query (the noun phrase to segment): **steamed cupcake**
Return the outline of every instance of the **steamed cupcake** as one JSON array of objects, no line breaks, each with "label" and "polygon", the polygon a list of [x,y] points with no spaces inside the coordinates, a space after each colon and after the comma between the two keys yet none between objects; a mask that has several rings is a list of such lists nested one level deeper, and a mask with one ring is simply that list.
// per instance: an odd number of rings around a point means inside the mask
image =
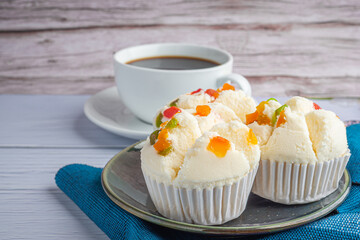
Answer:
[{"label": "steamed cupcake", "polygon": [[319,107],[309,100],[298,97],[291,99],[284,105],[275,111],[276,120],[273,131],[265,145],[261,149],[261,158],[258,175],[256,177],[253,189],[254,193],[260,196],[276,202],[287,204],[301,204],[316,201],[330,194],[336,190],[340,179],[344,171],[350,155],[347,143],[345,127],[343,123],[334,113],[324,110],[317,110]]},{"label": "steamed cupcake", "polygon": [[[160,151],[154,147],[161,140],[148,138],[141,153],[141,166],[151,198],[160,214],[171,219],[191,223],[209,225],[222,224],[237,217],[244,211],[257,169],[260,153],[255,136],[247,126],[238,121],[216,125],[211,129],[200,136],[200,128],[195,123],[195,116],[186,114],[190,123],[187,127],[179,126],[180,132],[169,132],[170,145],[179,142],[187,141],[182,153],[177,153],[175,149],[181,149],[173,145],[173,150],[163,156]],[[166,129],[166,125],[162,124],[159,135]],[[222,129],[234,129],[232,133],[227,132],[223,133]],[[183,132],[197,134],[189,134],[187,139],[183,138]],[[182,113],[177,113],[173,118],[177,118]]]}]

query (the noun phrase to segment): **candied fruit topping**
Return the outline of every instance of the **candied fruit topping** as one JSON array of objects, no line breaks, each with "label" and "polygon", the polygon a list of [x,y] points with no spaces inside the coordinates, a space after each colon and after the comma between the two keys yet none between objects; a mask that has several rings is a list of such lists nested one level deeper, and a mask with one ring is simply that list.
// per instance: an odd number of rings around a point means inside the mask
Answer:
[{"label": "candied fruit topping", "polygon": [[199,105],[196,107],[196,111],[195,115],[202,116],[208,116],[210,114],[211,110],[211,108],[207,105]]},{"label": "candied fruit topping", "polygon": [[190,93],[190,95],[192,95],[198,93],[203,89],[200,88]]},{"label": "candied fruit topping", "polygon": [[264,101],[260,102],[260,103],[256,108],[259,113],[262,114],[265,109],[265,105],[269,102],[265,101]]},{"label": "candied fruit topping", "polygon": [[271,100],[278,102],[277,99],[274,98],[270,98],[265,101],[268,102]]},{"label": "candied fruit topping", "polygon": [[212,89],[208,89],[204,92],[210,96],[215,98],[216,99],[219,95],[219,94],[216,90]]},{"label": "candied fruit topping", "polygon": [[321,109],[321,108],[318,104],[314,103],[313,102],[314,109],[317,110]]},{"label": "candied fruit topping", "polygon": [[258,111],[256,109],[256,111],[250,114],[247,114],[246,117],[246,124],[250,124],[256,121],[259,115]]},{"label": "candied fruit topping", "polygon": [[256,121],[257,121],[259,125],[270,125],[270,123],[271,121],[269,117],[263,113],[265,109],[265,105],[268,104],[268,101],[262,101],[256,108],[259,114],[258,113],[258,117]]},{"label": "candied fruit topping", "polygon": [[153,145],[154,145],[156,141],[158,138],[158,137],[160,130],[154,130],[156,131],[152,132],[149,138],[150,138],[150,144]]},{"label": "candied fruit topping", "polygon": [[168,121],[165,127],[167,129],[172,129],[178,126],[178,120],[175,118],[173,118],[169,121]]},{"label": "candied fruit topping", "polygon": [[169,108],[164,111],[163,114],[166,118],[171,118],[177,113],[181,112],[181,108],[180,110],[178,107],[173,106]]},{"label": "candied fruit topping", "polygon": [[273,126],[274,126],[277,120],[277,118],[284,109],[285,111],[286,106],[287,107],[289,106],[285,104],[283,105],[277,109],[275,111],[272,118],[272,122],[271,120]]},{"label": "candied fruit topping", "polygon": [[267,115],[263,114],[259,114],[258,119],[255,121],[257,121],[259,125],[270,125],[271,121],[269,117]]},{"label": "candied fruit topping", "polygon": [[254,145],[258,144],[258,141],[255,135],[252,130],[253,129],[250,129],[248,135],[247,139],[248,145],[252,144]]},{"label": "candied fruit topping", "polygon": [[157,153],[160,154],[158,155],[164,156],[168,155],[173,149],[171,145],[169,147]]},{"label": "candied fruit topping", "polygon": [[160,128],[162,128],[167,125],[167,123],[170,121],[164,121],[166,122],[162,122],[160,125]]},{"label": "candied fruit topping", "polygon": [[235,89],[236,88],[228,83],[225,83],[222,87],[217,90],[219,92],[227,90],[233,90],[234,92]]},{"label": "candied fruit topping", "polygon": [[180,99],[177,99],[173,101],[168,105],[172,107],[173,106],[175,106],[176,107],[179,100]]},{"label": "candied fruit topping", "polygon": [[225,156],[227,152],[230,148],[230,142],[226,139],[222,137],[218,136],[211,138],[209,143],[206,149],[214,153],[217,157],[221,158]]},{"label": "candied fruit topping", "polygon": [[286,123],[286,119],[285,110],[282,110],[279,115],[279,118],[277,122],[276,127],[278,127],[285,123]]},{"label": "candied fruit topping", "polygon": [[[164,156],[168,154],[171,150],[169,151],[165,151],[170,148],[171,148],[171,143],[168,139],[167,141],[168,134],[168,130],[167,128],[163,128],[158,134],[158,139],[154,144],[153,146],[156,151],[161,155]],[[165,152],[167,152],[168,153],[164,155]]]},{"label": "candied fruit topping", "polygon": [[276,117],[274,121],[274,114],[272,119],[271,119],[265,114],[263,113],[265,109],[265,105],[268,104],[269,101],[273,100],[274,101],[278,101],[274,98],[270,98],[265,101],[263,101],[256,107],[256,111],[254,113],[248,114],[246,116],[246,124],[250,124],[256,121],[259,125],[274,125],[276,120]]},{"label": "candied fruit topping", "polygon": [[156,119],[156,126],[158,129],[161,125],[162,123],[163,114],[161,113],[160,112]]}]

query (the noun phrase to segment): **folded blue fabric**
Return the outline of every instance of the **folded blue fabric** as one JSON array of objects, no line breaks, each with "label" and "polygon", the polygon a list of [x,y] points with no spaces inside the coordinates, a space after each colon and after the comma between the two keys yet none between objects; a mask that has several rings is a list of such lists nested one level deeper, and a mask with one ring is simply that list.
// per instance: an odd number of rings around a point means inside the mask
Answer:
[{"label": "folded blue fabric", "polygon": [[[146,222],[130,214],[119,207],[108,198],[102,188],[101,181],[101,173],[102,169],[80,164],[74,164],[63,167],[59,170],[55,178],[57,184],[60,189],[71,198],[90,219],[112,239],[216,239],[222,239],[222,238],[183,232],[170,229]],[[360,239],[360,184],[360,170],[359,166],[360,162],[360,124],[347,127],[348,141],[352,155],[347,167],[351,175],[354,184],[351,189],[349,196],[337,210],[338,214],[332,214],[315,222],[286,231],[269,235],[262,235],[238,237],[238,239],[306,239],[314,238],[327,240],[336,239]]]}]

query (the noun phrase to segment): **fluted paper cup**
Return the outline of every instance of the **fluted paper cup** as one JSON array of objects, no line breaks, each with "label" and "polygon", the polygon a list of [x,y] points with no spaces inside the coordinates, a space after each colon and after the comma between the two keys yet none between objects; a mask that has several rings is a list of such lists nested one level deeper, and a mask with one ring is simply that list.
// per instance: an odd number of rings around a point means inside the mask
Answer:
[{"label": "fluted paper cup", "polygon": [[312,164],[301,164],[264,160],[260,160],[258,172],[255,179],[252,192],[262,197],[270,200],[276,202],[289,205],[294,204],[303,204],[319,200],[327,196],[333,192],[338,188],[339,181],[342,176],[350,156],[350,151],[343,157],[339,157],[329,161]]},{"label": "fluted paper cup", "polygon": [[204,225],[218,225],[239,217],[244,210],[246,206],[249,194],[250,194],[254,179],[257,171],[258,165],[245,176],[238,180],[230,184],[226,184],[218,186],[203,188],[197,188],[177,187],[171,184],[160,183],[155,179],[149,176],[144,173],[146,184],[152,200],[159,213],[168,218],[179,221]]}]

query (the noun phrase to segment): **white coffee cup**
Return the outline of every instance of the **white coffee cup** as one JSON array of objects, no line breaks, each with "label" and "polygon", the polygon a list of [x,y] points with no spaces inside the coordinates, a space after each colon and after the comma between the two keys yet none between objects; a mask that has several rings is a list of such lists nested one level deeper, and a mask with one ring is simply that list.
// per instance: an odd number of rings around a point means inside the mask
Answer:
[{"label": "white coffee cup", "polygon": [[[161,43],[159,44],[152,44],[130,47],[119,51],[114,54],[114,64],[115,76],[118,92],[125,106],[140,119],[146,122],[151,123],[158,109],[173,100],[180,95],[190,92],[199,88],[206,89],[212,88],[216,89],[222,86],[226,82],[230,82],[242,90],[249,95],[251,95],[251,88],[249,82],[242,76],[238,74],[232,73],[233,61],[232,55],[225,51],[215,48],[196,45],[177,43]],[[189,57],[206,59],[220,64],[208,68],[184,70],[168,70],[140,67],[127,64],[128,62],[145,58],[160,57],[165,56]]]}]

